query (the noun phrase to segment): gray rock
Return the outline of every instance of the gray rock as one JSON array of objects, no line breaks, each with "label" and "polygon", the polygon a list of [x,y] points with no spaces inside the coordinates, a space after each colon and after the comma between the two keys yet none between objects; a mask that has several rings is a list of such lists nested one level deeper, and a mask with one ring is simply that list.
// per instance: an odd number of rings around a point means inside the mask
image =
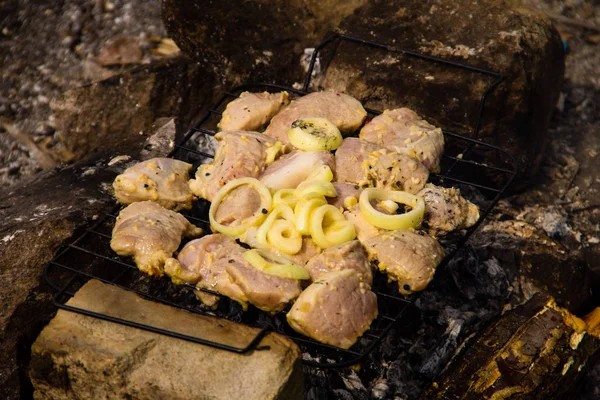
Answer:
[{"label": "gray rock", "polygon": [[165,118],[155,122],[155,126],[154,133],[147,138],[140,153],[141,160],[146,160],[157,157],[161,157],[169,153],[174,149],[176,138],[176,131],[175,120],[171,118]]},{"label": "gray rock", "polygon": [[115,76],[103,81],[67,91],[51,103],[52,108],[56,115],[56,126],[62,142],[76,159],[102,154],[107,151],[118,150],[122,153],[139,152],[140,135],[144,141],[157,118],[176,117],[178,130],[184,132],[197,117],[200,111],[213,102],[214,84],[213,77],[197,64],[185,58],[176,58],[136,68],[121,75]]},{"label": "gray rock", "polygon": [[[184,52],[214,69],[224,80],[240,83],[248,80],[277,79],[281,82],[291,84],[302,79],[301,62],[305,48],[315,47],[330,31],[335,30],[361,38],[487,69],[505,74],[508,78],[489,99],[480,138],[503,146],[518,158],[521,183],[536,172],[545,148],[549,120],[557,102],[564,70],[563,45],[557,32],[548,18],[524,7],[516,0],[474,2],[465,0],[450,2],[438,0],[419,1],[409,0],[290,2],[237,1],[203,2],[197,1],[163,0],[163,16],[167,30]],[[324,72],[318,86],[348,92],[377,109],[408,105],[448,130],[469,133],[474,128],[479,99],[492,78],[419,61],[363,46],[344,43],[323,54],[321,61]]]},{"label": "gray rock", "polygon": [[336,28],[342,19],[367,2],[366,0],[334,1],[303,1],[299,0],[255,1],[215,1],[211,2],[193,1],[164,0],[162,4],[163,20],[170,36],[185,53],[193,57],[228,81],[238,84],[245,83],[250,76],[254,80],[275,81],[291,85],[294,81],[302,78],[303,73],[300,64],[300,60],[305,48],[313,47],[320,42],[326,33]]},{"label": "gray rock", "polygon": [[175,133],[173,123],[165,124],[164,120],[153,120],[155,116],[179,116],[178,121],[183,129],[212,101],[211,77],[190,62],[181,60],[142,68],[122,76],[70,91],[54,104],[58,107],[57,120],[64,142],[70,150],[86,160],[62,170],[56,169],[14,186],[0,197],[0,302],[3,306],[0,312],[0,398],[18,398],[22,389],[20,382],[28,382],[22,371],[28,362],[28,348],[42,328],[56,311],[51,303],[52,291],[41,279],[42,269],[62,245],[109,208],[113,201],[110,195],[110,185],[115,176],[126,167],[120,163],[110,166],[107,161],[115,156],[124,155],[133,156],[131,163],[139,159],[141,150],[149,143],[151,156],[164,156],[169,150]]},{"label": "gray rock", "polygon": [[[547,293],[554,297],[558,304],[571,310],[578,310],[592,297],[592,279],[581,256],[569,251],[558,242],[548,237],[544,231],[523,221],[508,220],[506,221],[491,221],[486,224],[471,238],[470,243],[483,260],[493,259],[502,269],[502,274],[509,278],[512,291],[509,303],[514,306],[530,299],[535,293],[542,292]],[[492,273],[501,272],[493,265],[489,265]],[[495,277],[494,281],[498,283],[501,277]]]},{"label": "gray rock", "polygon": [[[96,399],[101,398],[122,399],[133,398],[156,399],[216,399],[298,400],[303,398],[303,380],[299,348],[290,340],[271,332],[261,342],[261,346],[269,346],[269,350],[257,351],[242,355],[165,336],[61,310],[40,335],[32,347],[30,374],[35,390],[35,397],[39,399]],[[68,303],[69,305],[187,334],[243,348],[259,330],[225,320],[193,314],[143,299],[130,292],[93,280],[82,287]]]},{"label": "gray rock", "polygon": [[58,172],[53,171],[13,187],[11,192],[4,194],[0,199],[0,305],[0,398],[8,399],[19,398],[20,380],[23,376],[23,368],[27,361],[29,345],[55,312],[50,288],[42,281],[41,274],[44,264],[51,259],[63,243],[73,235],[76,230],[99,215],[113,201],[106,193],[102,192],[100,184],[112,180],[116,173],[95,167],[92,173],[86,173],[90,168],[71,167]]},{"label": "gray rock", "polygon": [[[436,0],[422,1],[400,0],[370,2],[340,24],[340,31],[358,37],[456,62],[465,63],[504,74],[507,79],[488,98],[479,139],[499,145],[516,156],[519,166],[519,182],[524,183],[537,172],[547,143],[549,122],[559,96],[564,70],[563,46],[558,33],[546,16],[523,7],[519,1],[503,1],[487,0],[475,2],[463,0],[451,2]],[[325,87],[332,87],[355,95],[377,109],[409,106],[446,129],[471,136],[483,91],[494,79],[475,73],[467,73],[455,68],[438,65],[380,51],[369,47],[344,44],[337,48],[336,56],[327,69],[321,83]]]}]

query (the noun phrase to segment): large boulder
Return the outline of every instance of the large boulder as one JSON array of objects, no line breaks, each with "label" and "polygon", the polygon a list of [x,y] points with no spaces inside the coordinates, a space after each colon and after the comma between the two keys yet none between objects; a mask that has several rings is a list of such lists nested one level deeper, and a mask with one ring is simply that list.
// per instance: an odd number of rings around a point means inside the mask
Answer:
[{"label": "large boulder", "polygon": [[119,149],[123,152],[130,152],[153,127],[154,122],[160,118],[176,116],[178,124],[178,131],[182,132],[189,128],[190,123],[198,118],[200,111],[213,102],[215,82],[213,76],[196,63],[184,57],[176,58],[138,67],[119,75],[91,84],[66,91],[51,102],[51,106],[55,114],[57,129],[62,143],[75,159],[97,156],[105,152]]},{"label": "large boulder", "polygon": [[[302,70],[297,67],[305,48],[316,46],[331,30],[397,47],[471,65],[504,74],[507,78],[488,98],[484,122],[479,138],[503,146],[517,157],[521,174],[520,181],[524,182],[536,172],[545,148],[548,123],[557,101],[564,70],[563,46],[559,36],[548,18],[523,7],[520,2],[485,0],[477,2],[458,0],[453,2],[397,0],[359,1],[286,2],[285,7],[280,2],[248,1],[241,3],[229,0],[214,2],[163,0],[163,16],[168,32],[183,50],[230,82],[240,83],[246,80],[275,80],[290,84],[302,80]],[[328,52],[320,61],[323,74],[315,82],[321,87],[344,91],[366,101],[369,106],[380,109],[408,105],[446,129],[470,135],[474,128],[480,97],[494,78],[407,57],[361,45],[343,43],[330,49],[336,49],[333,59]]]},{"label": "large boulder", "polygon": [[244,83],[250,77],[264,81],[290,84],[302,78],[302,71],[299,67],[299,60],[305,48],[312,47],[320,41],[326,33],[337,27],[341,21],[358,7],[366,4],[368,0],[328,1],[278,0],[274,1],[256,0],[240,2],[236,1],[192,1],[162,0],[163,20],[170,36],[184,52],[200,61],[204,65],[234,84]]}]

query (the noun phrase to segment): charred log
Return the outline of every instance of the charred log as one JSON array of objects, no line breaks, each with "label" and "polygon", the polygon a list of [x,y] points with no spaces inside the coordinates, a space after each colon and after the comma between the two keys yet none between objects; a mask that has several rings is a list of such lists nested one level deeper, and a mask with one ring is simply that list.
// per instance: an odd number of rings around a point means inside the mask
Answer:
[{"label": "charred log", "polygon": [[568,392],[583,374],[591,358],[600,348],[600,340],[598,336],[598,327],[600,320],[600,309],[590,314],[583,320],[556,305],[553,299],[547,295],[537,294],[526,304],[507,313],[491,325],[484,334],[455,357],[446,370],[422,395],[421,399],[556,399]]}]

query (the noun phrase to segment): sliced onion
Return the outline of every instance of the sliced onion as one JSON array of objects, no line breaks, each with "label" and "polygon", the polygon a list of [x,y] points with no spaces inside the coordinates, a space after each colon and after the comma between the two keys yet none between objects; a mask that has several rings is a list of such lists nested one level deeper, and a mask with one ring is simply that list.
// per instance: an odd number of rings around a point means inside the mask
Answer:
[{"label": "sliced onion", "polygon": [[314,242],[321,248],[328,248],[354,239],[356,235],[353,224],[345,219],[341,211],[333,205],[323,205],[314,210],[310,218],[310,234]]},{"label": "sliced onion", "polygon": [[277,207],[268,215],[266,219],[262,224],[257,231],[256,235],[256,239],[259,244],[263,247],[268,248],[269,244],[267,237],[267,234],[271,228],[273,224],[280,216],[289,221],[292,222],[294,221],[294,213],[291,207],[282,204]]},{"label": "sliced onion", "polygon": [[395,214],[399,207],[397,203],[392,200],[387,199],[389,200],[384,200],[379,202],[377,205],[379,208],[385,211],[390,214]]},{"label": "sliced onion", "polygon": [[277,141],[271,146],[266,149],[266,152],[265,165],[269,165],[273,163],[281,152],[283,146],[281,142]]},{"label": "sliced onion", "polygon": [[306,180],[317,180],[331,182],[333,179],[333,173],[331,169],[328,165],[323,165],[316,167],[310,174]]},{"label": "sliced onion", "polygon": [[[397,230],[413,228],[419,226],[423,219],[425,208],[425,204],[422,198],[403,191],[394,191],[382,189],[368,188],[361,193],[359,200],[359,204],[361,212],[367,221],[371,224],[382,229],[393,230]],[[386,214],[375,209],[370,202],[372,200],[378,200],[382,201],[389,200],[411,206],[412,210],[403,214]]]},{"label": "sliced onion", "polygon": [[[243,253],[244,259],[251,265],[258,270],[268,274],[277,276],[288,279],[303,280],[309,279],[310,277],[309,273],[303,268],[290,262],[289,260],[270,254],[262,250],[253,249]],[[267,261],[265,257],[271,260],[272,261]]]},{"label": "sliced onion", "polygon": [[353,196],[348,196],[344,198],[343,203],[343,207],[348,210],[357,204],[358,202],[357,198]]},{"label": "sliced onion", "polygon": [[[263,210],[270,213],[272,206],[272,198],[269,189],[263,184],[255,178],[246,177],[232,180],[225,185],[215,194],[209,210],[209,217],[210,225],[212,230],[234,238],[238,238],[248,229],[253,226],[258,225],[266,218],[266,214]],[[221,224],[216,221],[215,217],[218,207],[226,196],[234,189],[243,185],[249,185],[256,189],[260,196],[261,200],[261,205],[253,215],[238,225],[234,227]]]},{"label": "sliced onion", "polygon": [[283,253],[291,255],[298,253],[302,247],[302,236],[296,228],[293,222],[285,220],[275,220],[267,232],[267,242],[276,249]]},{"label": "sliced onion", "polygon": [[301,198],[296,205],[294,210],[295,218],[295,224],[298,231],[303,235],[310,235],[310,216],[315,209],[319,207],[327,204],[325,198],[321,195],[310,193]]},{"label": "sliced onion", "polygon": [[296,194],[295,189],[282,189],[274,193],[273,199],[273,206],[276,207],[282,204],[287,205],[293,209],[298,201]]},{"label": "sliced onion", "polygon": [[296,189],[296,197],[300,198],[310,193],[314,193],[319,194],[323,196],[330,197],[337,197],[337,192],[335,188],[331,182],[320,180],[306,180],[298,185]]},{"label": "sliced onion", "polygon": [[342,144],[343,138],[337,126],[330,121],[324,118],[314,117],[309,117],[297,120],[292,123],[291,128],[288,132],[288,139],[293,146],[301,150],[308,151],[315,151],[326,150],[331,151],[336,149]]},{"label": "sliced onion", "polygon": [[323,230],[327,239],[335,245],[347,242],[356,239],[356,233],[354,225],[351,221],[347,220],[341,221],[335,221],[330,225]]}]

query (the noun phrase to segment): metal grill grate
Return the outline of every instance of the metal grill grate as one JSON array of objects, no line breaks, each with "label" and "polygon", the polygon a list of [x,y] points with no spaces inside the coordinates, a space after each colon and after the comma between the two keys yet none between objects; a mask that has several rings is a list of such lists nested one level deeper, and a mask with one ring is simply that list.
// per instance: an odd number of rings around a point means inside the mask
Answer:
[{"label": "metal grill grate", "polygon": [[[193,285],[174,285],[166,278],[154,279],[139,272],[131,260],[119,257],[110,248],[111,231],[120,208],[116,206],[83,232],[76,240],[61,250],[55,258],[46,265],[44,277],[57,291],[54,302],[57,307],[90,316],[238,353],[267,350],[259,345],[263,336],[272,330],[293,339],[305,353],[305,364],[321,367],[340,367],[354,364],[371,352],[402,317],[408,306],[415,297],[406,299],[400,297],[395,286],[388,283],[383,275],[377,274],[373,288],[378,297],[379,316],[354,346],[347,350],[319,343],[295,332],[286,324],[284,312],[274,317],[252,307],[245,313],[238,304],[224,297],[216,310],[208,309],[196,299]],[[106,314],[100,314],[65,304],[88,279],[96,279],[132,291],[145,298],[195,313],[228,319],[258,328],[255,337],[242,348],[194,337],[162,327],[152,326],[132,320],[125,320]],[[443,268],[487,216],[514,178],[516,171],[514,158],[498,147],[444,130],[446,141],[446,149],[441,173],[430,178],[434,183],[444,186],[460,186],[464,195],[480,205],[481,215],[478,223],[461,234],[450,235],[441,242],[447,255],[438,268]],[[342,40],[379,48],[436,63],[451,68],[459,68],[473,73],[486,75],[494,79],[482,95],[472,137],[477,137],[487,96],[503,79],[501,75],[465,65],[407,51],[395,49],[375,43],[338,34],[326,40],[315,49],[302,90],[271,84],[248,84],[226,93],[186,135],[169,156],[194,164],[195,168],[213,158],[213,154],[204,151],[206,143],[211,141],[221,114],[227,103],[244,91],[275,91],[286,90],[294,96],[306,94],[311,82],[312,71],[320,51],[332,43]],[[208,201],[195,202],[193,210],[182,213],[192,222],[210,232],[207,219]],[[374,110],[367,110],[371,118],[379,113]],[[202,290],[212,294],[218,293]]]}]

